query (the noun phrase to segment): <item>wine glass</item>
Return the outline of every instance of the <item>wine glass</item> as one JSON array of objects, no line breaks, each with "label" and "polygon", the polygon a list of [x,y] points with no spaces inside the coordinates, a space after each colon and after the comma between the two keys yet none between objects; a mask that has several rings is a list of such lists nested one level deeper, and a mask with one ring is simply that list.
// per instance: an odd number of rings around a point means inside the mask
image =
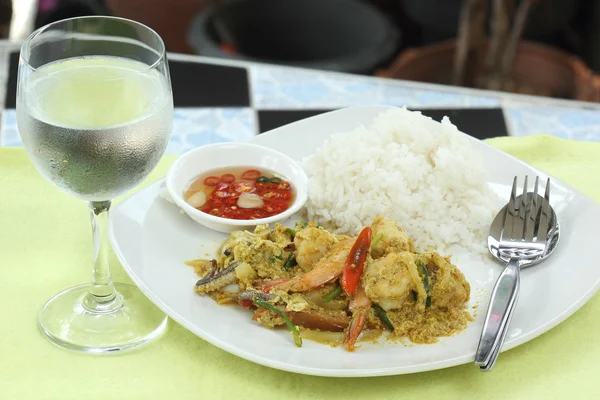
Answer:
[{"label": "wine glass", "polygon": [[167,145],[172,127],[173,101],[164,43],[158,34],[142,24],[122,18],[91,16],[58,21],[37,30],[22,44],[18,76],[17,107],[18,128],[29,157],[43,176],[64,192],[89,203],[95,255],[91,283],[67,289],[51,298],[40,311],[38,321],[41,332],[54,343],[64,348],[92,353],[102,353],[134,348],[159,336],[166,327],[166,317],[135,286],[112,282],[109,266],[108,215],[111,201],[140,183],[158,163]]}]

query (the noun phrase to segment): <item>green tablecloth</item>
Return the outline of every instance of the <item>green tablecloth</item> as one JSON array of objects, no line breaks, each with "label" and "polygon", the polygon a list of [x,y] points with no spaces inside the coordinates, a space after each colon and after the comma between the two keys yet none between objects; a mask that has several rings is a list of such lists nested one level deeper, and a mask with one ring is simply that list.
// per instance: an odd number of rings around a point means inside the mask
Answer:
[{"label": "green tablecloth", "polygon": [[[482,373],[472,364],[436,371],[402,376],[352,379],[310,377],[275,370],[253,364],[214,347],[171,321],[167,334],[157,342],[133,352],[108,356],[89,356],[68,352],[52,345],[41,336],[36,327],[37,312],[49,297],[65,288],[89,281],[92,260],[91,237],[87,208],[83,203],[60,192],[44,180],[33,167],[22,149],[0,148],[0,399],[221,399],[302,399],[306,398],[339,399],[352,397],[386,399],[550,399],[561,398],[584,399],[600,398],[600,298],[596,296],[567,321],[538,338],[503,354],[492,373]],[[600,144],[567,141],[546,136],[496,139],[490,143],[569,183],[600,202]],[[173,158],[165,158],[147,182],[153,181],[163,176]],[[114,259],[113,275],[116,281],[130,281]]]}]

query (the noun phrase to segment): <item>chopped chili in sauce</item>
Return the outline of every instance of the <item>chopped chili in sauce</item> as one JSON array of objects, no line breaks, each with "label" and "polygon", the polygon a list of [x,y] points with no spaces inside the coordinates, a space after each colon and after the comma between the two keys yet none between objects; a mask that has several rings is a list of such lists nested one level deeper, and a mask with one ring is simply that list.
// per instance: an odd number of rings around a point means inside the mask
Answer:
[{"label": "chopped chili in sauce", "polygon": [[[213,170],[193,180],[184,194],[184,199],[191,205],[201,211],[218,217],[241,220],[248,220],[265,218],[279,214],[288,209],[294,200],[294,190],[289,181],[268,171],[249,168],[226,168],[228,169]],[[197,194],[204,191],[204,196]]]}]

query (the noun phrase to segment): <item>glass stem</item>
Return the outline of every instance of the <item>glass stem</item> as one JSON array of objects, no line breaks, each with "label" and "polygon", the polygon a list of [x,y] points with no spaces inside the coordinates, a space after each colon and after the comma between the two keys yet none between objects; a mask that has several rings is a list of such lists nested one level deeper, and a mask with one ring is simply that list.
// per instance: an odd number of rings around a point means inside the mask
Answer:
[{"label": "glass stem", "polygon": [[92,223],[94,250],[94,261],[92,279],[89,292],[83,300],[83,305],[89,312],[104,313],[114,312],[122,306],[122,299],[115,290],[111,276],[109,263],[110,245],[108,237],[108,218],[111,201],[102,201],[100,202],[89,202],[91,225]]}]

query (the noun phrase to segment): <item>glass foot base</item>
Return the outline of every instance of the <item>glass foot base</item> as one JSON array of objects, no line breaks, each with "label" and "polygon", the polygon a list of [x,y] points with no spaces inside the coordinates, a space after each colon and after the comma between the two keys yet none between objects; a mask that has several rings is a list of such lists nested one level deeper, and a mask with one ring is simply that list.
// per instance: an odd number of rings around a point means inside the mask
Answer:
[{"label": "glass foot base", "polygon": [[68,289],[54,296],[47,302],[39,313],[38,324],[42,333],[53,343],[64,348],[77,351],[91,353],[105,353],[129,350],[145,344],[157,338],[164,332],[167,325],[167,316],[146,298],[138,288],[132,285],[115,283],[115,288],[118,292],[116,300],[123,305],[111,312],[90,312],[83,304],[88,293],[90,285],[82,285]]}]

